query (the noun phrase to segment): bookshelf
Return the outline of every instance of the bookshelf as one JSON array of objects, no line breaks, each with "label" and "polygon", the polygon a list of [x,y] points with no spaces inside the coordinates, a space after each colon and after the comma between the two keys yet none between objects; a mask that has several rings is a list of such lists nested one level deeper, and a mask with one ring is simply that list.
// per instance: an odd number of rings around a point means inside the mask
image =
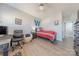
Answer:
[{"label": "bookshelf", "polygon": [[76,53],[77,56],[79,56],[79,21],[76,21],[74,24],[74,49]]}]

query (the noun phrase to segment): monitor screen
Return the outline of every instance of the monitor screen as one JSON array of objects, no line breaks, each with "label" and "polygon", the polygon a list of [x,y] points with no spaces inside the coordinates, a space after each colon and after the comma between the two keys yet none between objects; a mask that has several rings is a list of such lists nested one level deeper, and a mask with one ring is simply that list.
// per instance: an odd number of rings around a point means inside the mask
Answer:
[{"label": "monitor screen", "polygon": [[0,26],[0,35],[6,35],[7,33],[7,26]]}]

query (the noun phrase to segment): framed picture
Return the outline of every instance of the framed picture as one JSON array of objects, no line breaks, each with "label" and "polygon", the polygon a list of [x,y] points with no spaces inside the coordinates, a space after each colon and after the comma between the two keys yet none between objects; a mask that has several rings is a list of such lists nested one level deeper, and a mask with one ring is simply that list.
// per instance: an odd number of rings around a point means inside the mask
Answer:
[{"label": "framed picture", "polygon": [[15,19],[15,24],[18,25],[22,25],[22,19],[16,18]]}]

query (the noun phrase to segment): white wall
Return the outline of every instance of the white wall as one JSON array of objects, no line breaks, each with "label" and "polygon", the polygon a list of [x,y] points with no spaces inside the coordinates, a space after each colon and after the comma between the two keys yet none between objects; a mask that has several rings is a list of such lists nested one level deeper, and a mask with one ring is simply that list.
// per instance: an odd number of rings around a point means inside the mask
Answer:
[{"label": "white wall", "polygon": [[[13,33],[13,30],[18,29],[22,29],[24,32],[25,35],[27,32],[30,33],[32,29],[32,24],[34,17],[28,14],[14,8],[6,4],[0,4],[0,25],[8,26],[8,33],[11,34]],[[15,22],[15,18],[19,18],[22,19],[22,25],[16,25]]]},{"label": "white wall", "polygon": [[[41,26],[46,29],[49,30],[58,32],[57,33],[57,40],[62,41],[62,12],[59,10],[54,9],[56,10],[52,9],[50,9],[50,11],[46,13],[45,14],[45,15],[41,21],[42,21]],[[57,19],[59,22],[59,23],[60,24],[56,25],[54,23]]]},{"label": "white wall", "polygon": [[[71,3],[72,4],[68,3],[70,4],[66,3],[68,4],[59,4],[61,3],[57,4],[59,3],[52,4],[54,3],[49,4],[51,3],[45,4],[44,9],[45,7],[44,11],[40,11],[39,8],[39,4],[38,3],[36,4],[30,3],[32,4],[26,4],[22,3],[24,4],[8,4],[23,11],[37,17],[41,18],[42,20],[41,19],[42,23],[41,26],[45,28],[50,30],[58,32],[57,33],[57,40],[62,40],[63,37],[64,39],[64,33],[65,35],[64,31],[65,33],[65,28],[63,20],[69,22],[75,21],[77,13],[75,12],[78,8],[79,10],[79,4],[75,4]],[[54,21],[56,20],[59,20],[60,24],[57,26],[54,25]],[[62,14],[62,11],[64,11],[64,14]]]},{"label": "white wall", "polygon": [[[27,32],[30,32],[32,30],[33,20],[35,17],[32,16],[26,13],[21,12],[20,10],[18,10],[6,4],[0,4],[0,17],[1,19],[0,19],[0,25],[5,25],[5,26],[8,26],[8,29],[9,29],[9,34],[12,34],[14,29],[23,29],[24,31],[25,35]],[[57,40],[59,40],[62,41],[62,14],[60,10],[54,10],[54,9],[50,9],[48,8],[47,11],[46,11],[41,14],[41,18],[43,18],[41,19],[41,26],[47,29],[48,30],[56,31],[57,32]],[[17,17],[22,19],[22,25],[17,25],[15,24],[15,19]],[[56,25],[54,25],[54,22],[55,20],[59,20],[59,25],[56,26]],[[49,10],[48,9],[49,9]],[[52,11],[53,10],[53,11]]]},{"label": "white wall", "polygon": [[[56,31],[57,33],[57,40],[58,40],[62,41],[64,32],[63,29],[63,20],[68,21],[72,21],[76,19],[76,14],[77,16],[76,12],[73,12],[75,11],[70,8],[70,11],[65,9],[64,8],[64,6],[62,9],[61,5],[59,8],[57,4],[57,8],[56,6],[49,6],[45,7],[45,11],[39,11],[37,7],[39,6],[36,6],[36,4],[33,5],[32,3],[33,6],[32,6],[29,4],[25,4],[24,3],[23,8],[22,7],[21,5],[21,8],[19,3],[19,5],[15,4],[14,5],[17,9],[19,6],[19,9],[23,9],[25,10],[25,11],[29,11],[30,14],[32,13],[34,14],[30,15],[28,14],[14,8],[6,4],[0,4],[0,25],[4,25],[8,26],[9,32],[9,34],[12,34],[14,29],[23,29],[24,31],[24,33],[30,32],[32,28],[33,23],[33,19],[36,18],[33,16],[39,16],[37,17],[41,18],[41,26],[48,30]],[[16,16],[17,18],[21,18],[22,20],[22,25],[17,25],[15,24],[15,20]],[[59,20],[59,25],[54,25],[54,22],[57,20]],[[64,13],[65,14],[62,14],[62,10],[65,10]],[[24,8],[27,8],[25,9]]]}]

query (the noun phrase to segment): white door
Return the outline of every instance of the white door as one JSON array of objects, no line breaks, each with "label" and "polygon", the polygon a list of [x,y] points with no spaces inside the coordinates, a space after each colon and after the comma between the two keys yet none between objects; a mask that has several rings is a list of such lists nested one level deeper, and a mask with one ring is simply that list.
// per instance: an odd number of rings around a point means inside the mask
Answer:
[{"label": "white door", "polygon": [[66,25],[66,26],[65,30],[66,28],[65,32],[65,36],[66,38],[69,37],[73,37],[74,33],[73,28],[73,22],[68,22],[64,24]]}]

